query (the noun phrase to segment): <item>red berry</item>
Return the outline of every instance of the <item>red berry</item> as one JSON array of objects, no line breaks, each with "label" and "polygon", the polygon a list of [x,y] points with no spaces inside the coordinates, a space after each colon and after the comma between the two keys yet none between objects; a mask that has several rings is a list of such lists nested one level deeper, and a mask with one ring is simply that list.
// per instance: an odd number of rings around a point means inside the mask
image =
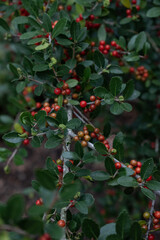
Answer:
[{"label": "red berry", "polygon": [[65,90],[66,94],[66,95],[70,95],[71,91],[69,88]]},{"label": "red berry", "polygon": [[96,136],[97,135],[93,132],[90,134],[92,138],[95,138]]},{"label": "red berry", "polygon": [[74,200],[70,200],[71,201],[69,202],[73,204],[69,207],[74,207],[75,205]]},{"label": "red berry", "polygon": [[132,0],[132,4],[136,4],[138,2],[136,0]]},{"label": "red berry", "polygon": [[56,95],[60,95],[62,91],[61,90],[60,88],[56,88],[55,87],[54,92]]},{"label": "red berry", "polygon": [[129,73],[134,73],[135,70],[134,67],[130,67],[129,71],[131,72]]},{"label": "red berry", "polygon": [[93,14],[89,16],[89,18],[92,22],[95,18],[95,17]]},{"label": "red berry", "polygon": [[105,41],[103,40],[101,40],[99,45],[105,45]]},{"label": "red berry", "polygon": [[36,103],[36,108],[41,108],[41,103],[39,102]]},{"label": "red berry", "polygon": [[92,48],[93,47],[95,46],[95,42],[92,41],[90,44]]},{"label": "red berry", "polygon": [[36,203],[37,206],[43,205],[43,200],[41,198],[37,200]]},{"label": "red berry", "polygon": [[81,87],[82,86],[78,85],[75,87],[77,89],[75,90],[79,92],[81,89]]},{"label": "red berry", "polygon": [[100,45],[99,48],[100,52],[101,51],[104,49],[104,45]]},{"label": "red berry", "polygon": [[49,234],[46,233],[42,235],[39,239],[40,240],[52,240]]},{"label": "red berry", "polygon": [[110,50],[110,45],[106,44],[108,45],[105,45],[105,49],[108,50]]},{"label": "red berry", "polygon": [[33,117],[35,116],[36,112],[34,111],[32,111],[31,114]]},{"label": "red berry", "polygon": [[136,174],[140,174],[141,170],[141,168],[140,167],[136,167],[135,172],[136,170]]},{"label": "red berry", "polygon": [[147,182],[152,180],[152,176],[149,176],[146,180]]},{"label": "red berry", "polygon": [[68,11],[71,11],[72,10],[72,6],[70,5],[68,5],[67,8]]},{"label": "red berry", "polygon": [[96,109],[96,108],[95,104],[92,104],[91,103],[90,108],[92,111]]},{"label": "red berry", "polygon": [[57,167],[59,172],[62,173],[63,173],[63,167],[59,165]]},{"label": "red berry", "polygon": [[66,224],[64,220],[59,220],[57,223],[59,227],[63,228]]},{"label": "red berry", "polygon": [[111,41],[111,45],[115,47],[117,46],[115,45],[117,45],[115,41]]},{"label": "red berry", "polygon": [[83,101],[80,102],[80,106],[83,108],[85,108],[87,106],[87,102],[83,100]]},{"label": "red berry", "polygon": [[99,135],[98,140],[101,142],[103,142],[105,138],[103,135]]},{"label": "red berry", "polygon": [[45,106],[45,110],[48,114],[51,110],[51,109],[48,105],[46,108]]},{"label": "red berry", "polygon": [[127,9],[126,12],[127,15],[131,15],[131,9]]},{"label": "red berry", "polygon": [[155,211],[153,215],[154,215],[155,218],[160,219],[160,211]]},{"label": "red berry", "polygon": [[25,139],[23,142],[23,145],[28,145],[29,143],[29,139]]},{"label": "red berry", "polygon": [[139,160],[137,163],[137,167],[140,167],[141,169],[142,164]]},{"label": "red berry", "polygon": [[119,162],[115,163],[115,167],[116,169],[120,169],[121,168],[121,164],[122,163]]},{"label": "red berry", "polygon": [[108,52],[105,48],[103,51],[103,55],[104,53],[105,55],[109,53]]},{"label": "red berry", "polygon": [[140,9],[140,6],[138,4],[136,7],[137,11],[141,10]]},{"label": "red berry", "polygon": [[91,96],[90,97],[90,101],[95,101],[96,99],[97,98],[93,95]]},{"label": "red berry", "polygon": [[155,239],[154,235],[150,234],[148,237],[148,240],[154,240]]},{"label": "red berry", "polygon": [[57,105],[54,107],[54,109],[56,112],[59,111],[60,107],[61,106]]}]

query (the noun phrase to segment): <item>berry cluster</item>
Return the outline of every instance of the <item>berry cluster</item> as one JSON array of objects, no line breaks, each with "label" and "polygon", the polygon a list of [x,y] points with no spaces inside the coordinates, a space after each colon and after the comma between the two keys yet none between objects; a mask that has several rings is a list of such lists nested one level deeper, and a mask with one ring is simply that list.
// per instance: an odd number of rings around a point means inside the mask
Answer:
[{"label": "berry cluster", "polygon": [[143,82],[146,81],[146,80],[148,77],[149,76],[148,71],[144,66],[139,66],[141,67],[138,67],[135,73],[136,75],[136,79],[143,81]]},{"label": "berry cluster", "polygon": [[[155,230],[160,229],[160,222],[159,224],[160,218],[160,211],[154,211],[152,219],[152,224],[153,230]],[[152,217],[151,216],[149,212],[144,212],[143,214],[143,218],[146,220],[148,220]],[[153,234],[149,234],[148,239],[149,240],[154,240],[155,238]],[[147,224],[143,224],[142,226],[142,230],[143,228],[146,232],[148,228],[147,225]]]},{"label": "berry cluster", "polygon": [[[115,41],[111,41],[110,45],[105,43],[106,42],[102,40],[101,42],[100,40],[99,47],[100,52],[106,55],[108,54],[111,49],[112,46],[112,50],[111,54],[113,57],[120,58],[122,57],[124,53],[123,54],[123,50]],[[115,49],[117,50],[114,50]]]},{"label": "berry cluster", "polygon": [[143,66],[139,66],[135,71],[135,68],[134,67],[130,67],[129,71],[131,72],[129,73],[135,73],[137,81],[138,80],[140,80],[144,82],[148,78],[149,74],[147,69]]},{"label": "berry cluster", "polygon": [[80,106],[83,108],[85,108],[84,111],[84,113],[91,112],[95,110],[97,106],[98,107],[101,103],[101,101],[99,97],[96,97],[94,95],[90,96],[90,98],[91,104],[87,105],[90,107],[86,108],[87,104],[87,102],[83,100],[83,101],[80,102]]},{"label": "berry cluster", "polygon": [[26,101],[29,102],[31,101],[31,99],[29,95],[32,93],[34,93],[34,91],[37,86],[38,85],[33,85],[29,87],[25,87],[22,93],[25,98]]},{"label": "berry cluster", "polygon": [[99,128],[95,128],[94,131],[90,132],[89,131],[86,125],[85,127],[84,125],[83,130],[84,131],[79,131],[75,137],[74,136],[74,141],[78,141],[81,140],[81,143],[82,147],[86,147],[87,146],[87,142],[91,140],[96,139],[104,144],[108,152],[110,150],[110,152],[112,155],[116,154],[116,149],[110,149],[110,145],[109,144],[108,140],[105,139],[104,134],[103,136],[100,132],[100,129]]}]

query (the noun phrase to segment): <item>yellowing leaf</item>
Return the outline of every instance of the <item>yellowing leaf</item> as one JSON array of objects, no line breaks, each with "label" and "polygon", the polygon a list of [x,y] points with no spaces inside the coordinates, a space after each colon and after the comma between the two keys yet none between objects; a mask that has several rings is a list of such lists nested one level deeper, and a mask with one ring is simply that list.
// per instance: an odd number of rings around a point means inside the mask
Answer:
[{"label": "yellowing leaf", "polygon": [[130,0],[121,0],[121,3],[127,8],[131,8],[131,5]]}]

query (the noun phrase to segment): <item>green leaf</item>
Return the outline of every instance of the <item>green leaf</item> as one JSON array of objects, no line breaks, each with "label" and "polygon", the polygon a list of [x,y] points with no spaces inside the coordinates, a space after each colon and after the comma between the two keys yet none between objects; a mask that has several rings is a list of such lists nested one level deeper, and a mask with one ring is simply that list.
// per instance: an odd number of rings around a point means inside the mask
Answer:
[{"label": "green leaf", "polygon": [[77,129],[80,128],[81,124],[81,121],[79,119],[75,118],[74,118],[68,122],[66,126],[67,128],[75,130],[73,129]]},{"label": "green leaf", "polygon": [[121,77],[112,77],[110,81],[109,86],[110,90],[113,95],[113,96],[117,96],[120,92],[122,87],[122,81]]},{"label": "green leaf", "polygon": [[136,39],[135,45],[136,47],[136,52],[138,52],[143,49],[144,45],[145,44],[147,40],[146,33],[144,32],[140,32],[142,33],[139,33]]},{"label": "green leaf", "polygon": [[74,21],[73,21],[71,25],[70,31],[72,39],[75,41],[77,41],[79,36],[80,30],[80,24]]},{"label": "green leaf", "polygon": [[26,126],[31,127],[34,121],[34,119],[30,112],[22,112],[20,115],[20,120],[21,124],[25,125]]},{"label": "green leaf", "polygon": [[154,163],[152,158],[151,158],[147,160],[143,163],[143,164],[141,168],[141,174],[140,174],[142,179],[145,180],[150,176],[151,176],[154,168]]},{"label": "green leaf", "polygon": [[26,84],[24,84],[26,83],[22,81],[18,83],[16,87],[16,89],[17,93],[21,93],[25,87]]},{"label": "green leaf", "polygon": [[59,35],[64,32],[67,22],[67,19],[66,18],[62,18],[62,20],[61,18],[55,26],[52,32],[52,38],[54,38],[58,36]]},{"label": "green leaf", "polygon": [[75,79],[70,79],[65,82],[69,85],[69,88],[71,88],[75,87],[78,83],[79,82]]},{"label": "green leaf", "polygon": [[102,98],[104,98],[105,94],[107,94],[108,93],[106,89],[107,88],[101,87],[97,87],[93,90],[95,95],[96,96]]},{"label": "green leaf", "polygon": [[100,230],[98,224],[93,221],[93,220],[86,218],[83,220],[82,226],[82,230],[86,236],[90,239],[92,238],[97,239],[100,233]]},{"label": "green leaf", "polygon": [[111,235],[106,238],[106,240],[121,240],[118,236],[114,234],[115,235]]},{"label": "green leaf", "polygon": [[121,104],[117,102],[115,102],[111,105],[110,109],[111,113],[115,115],[118,115],[122,113],[123,111],[122,107],[121,109]]},{"label": "green leaf", "polygon": [[76,194],[76,193],[80,191],[80,183],[78,180],[74,182],[73,181],[69,184],[65,185],[64,184],[60,192],[61,199],[64,201],[70,200],[73,199]]},{"label": "green leaf", "polygon": [[53,15],[57,10],[58,4],[57,0],[55,0],[50,6],[50,8],[48,12],[49,16],[52,17]]},{"label": "green leaf", "polygon": [[51,136],[46,142],[45,144],[45,148],[48,149],[52,149],[58,147],[61,143],[62,145],[62,139],[59,138],[55,136]]},{"label": "green leaf", "polygon": [[100,231],[100,235],[98,239],[99,240],[106,240],[107,237],[111,235],[116,234],[116,229],[115,228],[116,224],[114,223],[111,223],[107,224],[102,227],[101,227]]},{"label": "green leaf", "polygon": [[17,16],[19,17],[15,17],[12,22],[12,25],[16,25],[15,26],[19,24],[27,24],[28,22],[28,17],[24,16]]},{"label": "green leaf", "polygon": [[133,80],[129,80],[126,84],[126,86],[123,92],[123,95],[125,99],[127,99],[132,96],[134,89],[134,81]]},{"label": "green leaf", "polygon": [[66,159],[76,160],[80,160],[80,158],[77,153],[73,152],[63,152],[62,156]]},{"label": "green leaf", "polygon": [[31,234],[38,234],[42,235],[44,230],[43,227],[43,223],[41,219],[35,219],[35,216],[34,218],[32,217],[28,217],[30,218],[25,218],[21,220],[18,224],[20,228]]},{"label": "green leaf", "polygon": [[93,196],[94,195],[92,195],[88,193],[84,194],[81,198],[81,200],[83,200],[86,204],[88,207],[92,206],[95,200]]},{"label": "green leaf", "polygon": [[38,35],[40,33],[37,31],[29,31],[31,32],[27,32],[21,35],[20,38],[22,40],[24,40],[29,39]]},{"label": "green leaf", "polygon": [[43,28],[47,31],[45,32],[49,32],[48,33],[52,31],[52,25],[50,16],[46,13],[44,13],[43,16],[43,26],[42,24]]},{"label": "green leaf", "polygon": [[134,35],[133,36],[128,43],[128,50],[130,51],[134,49],[135,47],[136,40],[138,36],[138,34]]},{"label": "green leaf", "polygon": [[58,104],[61,108],[63,104],[63,95],[59,95],[58,98]]},{"label": "green leaf", "polygon": [[130,236],[132,240],[137,240],[141,239],[141,237],[142,233],[140,224],[138,222],[134,222],[131,227],[130,232]]},{"label": "green leaf", "polygon": [[5,140],[7,142],[16,144],[22,142],[23,138],[19,137],[19,134],[15,132],[11,132],[6,134],[2,137],[4,141]]},{"label": "green leaf", "polygon": [[80,141],[76,142],[75,147],[75,152],[81,157],[79,158],[83,158],[84,153],[83,148],[80,142],[78,142]]},{"label": "green leaf", "polygon": [[126,17],[120,20],[120,24],[123,25],[130,23],[132,20],[132,18],[128,18]]},{"label": "green leaf", "polygon": [[100,68],[103,68],[105,65],[105,60],[103,54],[98,51],[95,51],[94,54],[94,61],[96,65]]},{"label": "green leaf", "polygon": [[32,147],[33,147],[37,148],[41,146],[41,142],[39,137],[38,136],[34,136],[32,139],[31,143]]},{"label": "green leaf", "polygon": [[10,29],[6,21],[1,17],[0,20],[0,26],[6,31],[10,31]]},{"label": "green leaf", "polygon": [[120,105],[122,109],[123,110],[129,112],[133,111],[132,110],[132,105],[128,103],[121,103]]},{"label": "green leaf", "polygon": [[142,187],[141,189],[142,193],[150,199],[153,200],[157,199],[156,198],[155,194],[150,190]]},{"label": "green leaf", "polygon": [[116,222],[116,230],[118,235],[121,239],[125,239],[128,235],[130,228],[131,222],[127,211],[125,210],[121,212]]},{"label": "green leaf", "polygon": [[101,171],[94,171],[96,172],[92,172],[90,175],[94,180],[99,181],[104,181],[109,179],[110,177],[110,176],[107,172]]},{"label": "green leaf", "polygon": [[106,35],[107,37],[106,30],[104,24],[101,24],[100,28],[98,30],[98,38],[99,42],[102,40],[106,41]]},{"label": "green leaf", "polygon": [[59,172],[57,168],[57,166],[53,161],[51,157],[48,157],[46,161],[46,166],[49,171],[55,175],[55,173],[58,177]]},{"label": "green leaf", "polygon": [[58,240],[62,238],[63,236],[63,229],[58,226],[57,223],[47,223],[45,226],[45,231],[49,234],[51,238]]},{"label": "green leaf", "polygon": [[95,148],[97,152],[99,152],[101,154],[107,154],[108,153],[106,148],[104,144],[100,142],[96,142],[94,145]]},{"label": "green leaf", "polygon": [[18,194],[16,194],[10,197],[10,198],[7,202],[7,213],[9,217],[8,216],[9,220],[9,221],[14,222],[16,222],[20,220],[24,212],[25,203],[24,200],[23,196]]},{"label": "green leaf", "polygon": [[148,182],[147,181],[146,185],[148,188],[154,191],[159,191],[160,189],[160,182],[153,180]]},{"label": "green leaf", "polygon": [[84,201],[78,201],[75,205],[75,206],[80,212],[80,213],[84,214],[88,214],[88,207]]},{"label": "green leaf", "polygon": [[138,185],[137,181],[132,177],[127,176],[123,176],[119,178],[118,179],[117,181],[119,185],[126,187],[137,187]]},{"label": "green leaf", "polygon": [[45,211],[47,210],[45,206],[40,206],[35,205],[31,206],[28,210],[28,215],[31,217],[42,217]]},{"label": "green leaf", "polygon": [[37,17],[37,13],[34,7],[35,7],[35,5],[32,0],[28,1],[29,0],[22,0],[23,6],[30,14],[35,16],[36,17]]},{"label": "green leaf", "polygon": [[38,85],[35,89],[34,92],[34,93],[36,96],[40,96],[42,93],[44,88],[43,84]]},{"label": "green leaf", "polygon": [[53,127],[58,127],[58,124],[57,120],[49,116],[45,116],[47,117],[45,118],[48,124]]},{"label": "green leaf", "polygon": [[44,111],[38,111],[38,113],[34,116],[36,120],[37,124],[38,127],[42,130],[46,128],[46,124],[45,120],[46,116],[46,112]]},{"label": "green leaf", "polygon": [[66,111],[62,106],[59,111],[57,113],[56,120],[61,124],[62,124],[66,125],[68,120],[67,113]]},{"label": "green leaf", "polygon": [[105,167],[106,169],[109,173],[110,174],[113,176],[116,171],[115,165],[112,159],[108,157],[105,159]]},{"label": "green leaf", "polygon": [[148,10],[146,16],[147,14],[147,17],[151,18],[155,18],[160,16],[160,7],[152,7],[152,8]]},{"label": "green leaf", "polygon": [[56,187],[57,176],[52,174],[47,170],[44,169],[40,169],[36,171],[36,178],[38,181],[43,187],[48,189],[51,190],[55,189]]}]

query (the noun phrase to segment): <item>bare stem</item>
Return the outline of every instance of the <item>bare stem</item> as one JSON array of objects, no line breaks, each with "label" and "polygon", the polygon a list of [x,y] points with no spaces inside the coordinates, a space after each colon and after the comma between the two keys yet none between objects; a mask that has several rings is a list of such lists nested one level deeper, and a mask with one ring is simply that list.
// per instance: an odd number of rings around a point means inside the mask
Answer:
[{"label": "bare stem", "polygon": [[151,226],[153,215],[155,203],[157,201],[153,200],[152,201],[152,205],[150,211],[150,216],[147,226],[147,231],[145,236],[145,240],[148,240],[148,236],[151,228]]},{"label": "bare stem", "polygon": [[0,228],[1,231],[15,232],[19,234],[24,236],[28,236],[32,238],[32,239],[36,239],[36,236],[32,235],[31,235],[28,233],[24,231],[17,227],[4,224],[5,225],[1,225]]}]

